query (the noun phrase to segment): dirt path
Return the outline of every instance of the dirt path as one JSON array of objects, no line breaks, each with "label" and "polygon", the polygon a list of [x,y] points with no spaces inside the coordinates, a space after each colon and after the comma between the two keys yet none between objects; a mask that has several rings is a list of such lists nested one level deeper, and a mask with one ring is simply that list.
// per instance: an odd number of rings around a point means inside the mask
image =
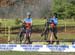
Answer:
[{"label": "dirt path", "polygon": [[7,38],[1,37],[0,38],[0,43],[2,44],[3,43],[7,43],[8,42]]},{"label": "dirt path", "polygon": [[[41,37],[41,33],[32,33],[33,36],[31,38],[32,40],[36,39],[39,40]],[[8,43],[8,37],[6,37],[0,36],[0,44]],[[58,34],[64,35],[64,34],[68,35],[66,34],[71,34],[72,35],[73,34],[74,36],[75,32],[59,32]],[[14,40],[15,40],[14,36],[12,39],[11,37],[11,41]],[[36,37],[35,38],[35,36],[36,36]],[[37,38],[37,37],[38,37],[39,38]]]}]

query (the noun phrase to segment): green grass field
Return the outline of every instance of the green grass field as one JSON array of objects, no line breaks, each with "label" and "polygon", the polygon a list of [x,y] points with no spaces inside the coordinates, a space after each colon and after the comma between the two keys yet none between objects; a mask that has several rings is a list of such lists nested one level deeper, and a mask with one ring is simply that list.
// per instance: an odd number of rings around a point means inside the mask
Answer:
[{"label": "green grass field", "polygon": [[[75,39],[74,35],[75,37],[75,34],[73,33],[64,33],[62,32],[57,34],[59,40],[70,39]],[[41,33],[32,33],[31,40],[35,40],[42,41],[44,40],[44,37],[41,37]],[[11,41],[15,41],[17,37],[18,38],[19,37],[18,34],[10,34],[10,38]],[[0,34],[0,38],[2,38],[8,40],[8,36],[9,36],[8,34],[4,35],[5,34]],[[47,44],[49,43],[43,42],[33,42],[33,44]],[[47,39],[48,41],[50,37],[50,36],[50,33]],[[4,43],[8,43],[6,40]],[[65,42],[66,45],[68,42]],[[69,45],[71,45],[70,43]],[[54,40],[55,40],[55,39],[54,38]],[[62,42],[61,41],[61,43],[62,43]]]},{"label": "green grass field", "polygon": [[57,52],[16,52],[8,51],[10,52],[6,51],[8,52],[2,52],[1,50],[0,55],[75,55],[75,53],[70,52],[72,53],[69,53]]}]

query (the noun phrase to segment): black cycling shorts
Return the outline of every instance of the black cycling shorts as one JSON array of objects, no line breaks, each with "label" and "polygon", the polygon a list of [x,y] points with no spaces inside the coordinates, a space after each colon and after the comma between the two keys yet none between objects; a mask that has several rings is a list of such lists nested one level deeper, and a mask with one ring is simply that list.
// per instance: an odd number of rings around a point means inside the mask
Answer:
[{"label": "black cycling shorts", "polygon": [[55,28],[50,28],[50,31],[54,33],[57,33],[57,27],[53,27]]}]

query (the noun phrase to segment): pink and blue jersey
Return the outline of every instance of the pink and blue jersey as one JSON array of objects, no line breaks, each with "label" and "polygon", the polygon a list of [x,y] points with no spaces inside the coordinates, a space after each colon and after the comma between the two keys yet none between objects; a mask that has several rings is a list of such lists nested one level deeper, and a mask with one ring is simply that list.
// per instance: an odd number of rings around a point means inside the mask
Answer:
[{"label": "pink and blue jersey", "polygon": [[32,18],[25,18],[24,21],[26,23],[31,23],[32,25]]},{"label": "pink and blue jersey", "polygon": [[32,18],[25,18],[24,20],[26,28],[26,29],[30,29],[32,25]]},{"label": "pink and blue jersey", "polygon": [[56,26],[58,23],[58,19],[56,18],[50,18],[49,22],[51,23],[53,21]]}]

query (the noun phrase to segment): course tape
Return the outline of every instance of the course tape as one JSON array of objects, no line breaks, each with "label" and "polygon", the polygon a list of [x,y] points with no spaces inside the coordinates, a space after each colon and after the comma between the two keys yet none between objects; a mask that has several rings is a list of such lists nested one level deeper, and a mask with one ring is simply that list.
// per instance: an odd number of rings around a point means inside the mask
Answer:
[{"label": "course tape", "polygon": [[0,51],[31,51],[44,52],[75,52],[75,45],[38,45],[26,44],[0,44]]}]

